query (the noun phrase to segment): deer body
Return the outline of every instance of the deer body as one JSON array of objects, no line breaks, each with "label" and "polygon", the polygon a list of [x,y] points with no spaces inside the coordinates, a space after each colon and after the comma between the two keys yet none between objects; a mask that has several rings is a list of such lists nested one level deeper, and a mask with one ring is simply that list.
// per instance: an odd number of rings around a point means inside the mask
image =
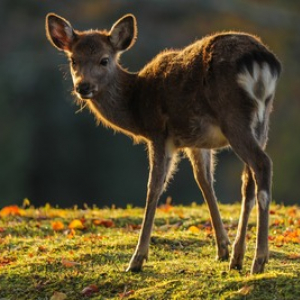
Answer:
[{"label": "deer body", "polygon": [[105,125],[129,135],[138,141],[142,140],[148,144],[150,168],[145,216],[137,247],[127,270],[139,271],[147,258],[150,239],[157,202],[175,168],[178,151],[185,151],[191,162],[196,180],[208,205],[216,237],[218,257],[226,260],[229,256],[228,246],[229,241],[220,216],[213,188],[213,150],[229,145],[245,163],[242,191],[242,208],[237,237],[234,244],[230,264],[230,268],[241,268],[245,250],[245,238],[249,214],[257,198],[258,208],[257,245],[252,267],[252,273],[262,272],[268,257],[268,209],[271,195],[272,162],[264,151],[267,140],[269,115],[271,111],[277,79],[280,73],[280,64],[276,58],[262,43],[259,39],[249,34],[232,32],[221,33],[206,37],[181,50],[171,50],[160,53],[138,73],[129,73],[118,64],[119,54],[132,46],[136,37],[136,21],[132,15],[127,15],[114,24],[110,32],[104,31],[92,31],[84,32],[74,31],[69,22],[53,14],[48,14],[46,24],[47,36],[53,45],[60,50],[64,50],[71,62],[71,71],[75,92],[81,102],[86,103],[99,120]]}]

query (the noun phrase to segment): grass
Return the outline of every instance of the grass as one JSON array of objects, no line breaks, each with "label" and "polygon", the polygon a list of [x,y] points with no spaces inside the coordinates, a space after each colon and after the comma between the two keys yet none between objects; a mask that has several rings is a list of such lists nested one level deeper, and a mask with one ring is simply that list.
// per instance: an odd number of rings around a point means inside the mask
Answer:
[{"label": "grass", "polygon": [[[119,209],[113,208],[109,209],[87,208],[83,210],[76,208],[65,210],[49,207],[36,208],[30,207],[23,209],[16,207],[3,208],[0,214],[0,300],[31,299],[49,299],[53,300],[74,299],[187,299],[248,299],[279,300],[300,299],[300,210],[296,207],[287,207],[273,204],[271,208],[270,223],[270,259],[264,274],[250,275],[249,272],[254,252],[255,236],[255,211],[249,223],[248,244],[243,271],[228,271],[228,262],[219,262],[215,260],[216,248],[206,206],[174,207],[167,203],[158,209],[154,230],[151,241],[149,261],[145,263],[142,273],[126,273],[125,270],[136,245],[139,229],[143,214],[143,209],[135,208]],[[236,232],[240,206],[236,205],[220,205],[222,216],[232,242]]]}]

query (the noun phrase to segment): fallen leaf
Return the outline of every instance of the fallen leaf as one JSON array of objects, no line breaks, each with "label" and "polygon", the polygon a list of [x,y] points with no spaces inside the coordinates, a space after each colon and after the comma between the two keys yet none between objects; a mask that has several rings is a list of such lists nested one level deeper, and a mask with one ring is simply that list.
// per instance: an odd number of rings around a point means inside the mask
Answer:
[{"label": "fallen leaf", "polygon": [[11,206],[7,206],[3,208],[0,212],[0,216],[3,217],[10,215],[16,215],[20,216],[21,215],[21,211],[17,205],[13,205]]},{"label": "fallen leaf", "polygon": [[134,290],[130,290],[128,291],[124,291],[124,293],[120,294],[119,293],[120,299],[123,299],[129,297],[129,296],[134,294]]},{"label": "fallen leaf", "polygon": [[115,226],[114,222],[111,220],[107,220],[95,219],[97,220],[93,220],[93,224],[97,226],[103,226],[107,228],[110,228]]},{"label": "fallen leaf", "polygon": [[201,230],[197,227],[193,225],[194,226],[190,226],[188,229],[189,232],[194,233],[199,233],[200,231]]},{"label": "fallen leaf", "polygon": [[77,219],[75,219],[72,221],[71,222],[68,227],[70,229],[84,229],[84,225],[83,225],[81,220]]},{"label": "fallen leaf", "polygon": [[300,254],[298,253],[291,253],[288,257],[289,259],[294,260],[300,259]]},{"label": "fallen leaf", "polygon": [[287,212],[290,217],[295,217],[297,212],[297,208],[296,207],[293,207],[289,208]]},{"label": "fallen leaf", "polygon": [[245,296],[249,294],[254,288],[254,286],[252,285],[248,286],[250,285],[246,285],[243,287],[239,290],[238,289],[238,293]]},{"label": "fallen leaf", "polygon": [[64,229],[64,224],[60,221],[55,221],[51,223],[52,229],[55,231],[60,231]]},{"label": "fallen leaf", "polygon": [[0,267],[2,266],[9,265],[12,261],[13,263],[13,260],[9,258],[3,257],[4,258],[0,257]]},{"label": "fallen leaf", "polygon": [[99,292],[99,288],[94,284],[92,284],[84,288],[81,292],[82,295],[89,297],[93,294]]},{"label": "fallen leaf", "polygon": [[141,229],[141,225],[139,224],[140,225],[132,224],[128,224],[127,227],[128,230],[140,230]]},{"label": "fallen leaf", "polygon": [[75,236],[76,233],[74,229],[70,229],[69,233],[67,235],[68,238],[71,239]]},{"label": "fallen leaf", "polygon": [[159,206],[159,210],[164,212],[167,213],[173,210],[174,207],[171,205],[172,199],[171,197],[167,197],[166,202],[166,203]]},{"label": "fallen leaf", "polygon": [[49,299],[52,300],[65,300],[67,297],[68,296],[64,293],[55,291],[51,298]]},{"label": "fallen leaf", "polygon": [[169,204],[162,204],[164,205],[160,205],[159,208],[160,211],[167,213],[173,210],[173,206]]},{"label": "fallen leaf", "polygon": [[23,208],[29,207],[30,205],[30,200],[27,198],[26,197],[23,201],[23,205],[22,203]]},{"label": "fallen leaf", "polygon": [[72,261],[67,260],[63,258],[62,257],[62,261],[61,261],[64,266],[70,268],[76,266],[76,265],[80,265],[80,263]]},{"label": "fallen leaf", "polygon": [[38,252],[47,252],[47,248],[44,246],[40,245],[38,248]]},{"label": "fallen leaf", "polygon": [[179,228],[182,224],[182,222],[178,222],[176,223],[171,225],[169,224],[163,225],[158,228],[160,231],[164,231],[175,230]]}]

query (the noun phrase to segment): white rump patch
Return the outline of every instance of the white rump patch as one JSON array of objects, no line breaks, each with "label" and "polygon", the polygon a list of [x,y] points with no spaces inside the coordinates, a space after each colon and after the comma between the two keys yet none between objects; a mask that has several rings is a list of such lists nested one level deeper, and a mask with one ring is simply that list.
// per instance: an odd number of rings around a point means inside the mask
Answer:
[{"label": "white rump patch", "polygon": [[253,62],[253,73],[252,75],[246,67],[245,67],[243,71],[237,75],[237,80],[238,84],[248,93],[250,97],[256,101],[258,106],[258,117],[259,121],[262,121],[264,117],[265,107],[265,101],[268,97],[272,97],[274,94],[276,86],[277,76],[272,74],[270,67],[267,63],[264,63],[260,66],[257,62]]},{"label": "white rump patch", "polygon": [[258,194],[258,201],[264,211],[267,207],[269,202],[269,196],[267,192],[265,191],[260,191]]}]

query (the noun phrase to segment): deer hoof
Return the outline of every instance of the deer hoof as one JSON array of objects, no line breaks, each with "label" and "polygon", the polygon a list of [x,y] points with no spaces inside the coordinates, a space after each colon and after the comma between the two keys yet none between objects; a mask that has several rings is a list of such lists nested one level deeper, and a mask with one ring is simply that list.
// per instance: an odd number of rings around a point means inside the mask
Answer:
[{"label": "deer hoof", "polygon": [[264,271],[264,267],[267,261],[267,257],[263,257],[261,258],[255,258],[253,262],[251,270],[251,274],[256,274],[265,272]]},{"label": "deer hoof", "polygon": [[147,260],[147,256],[140,254],[134,254],[131,260],[127,269],[126,268],[126,272],[140,272],[142,269],[142,267],[144,260]]},{"label": "deer hoof", "polygon": [[126,272],[134,272],[136,273],[142,271],[142,267],[140,266],[133,266],[130,264],[126,270]]},{"label": "deer hoof", "polygon": [[229,270],[238,270],[238,271],[242,270],[242,259],[239,258],[241,257],[234,258],[232,257],[230,261],[229,268]]},{"label": "deer hoof", "polygon": [[217,260],[222,261],[227,261],[229,258],[229,253],[228,246],[229,242],[228,244],[227,242],[222,244],[218,247],[218,251]]}]

